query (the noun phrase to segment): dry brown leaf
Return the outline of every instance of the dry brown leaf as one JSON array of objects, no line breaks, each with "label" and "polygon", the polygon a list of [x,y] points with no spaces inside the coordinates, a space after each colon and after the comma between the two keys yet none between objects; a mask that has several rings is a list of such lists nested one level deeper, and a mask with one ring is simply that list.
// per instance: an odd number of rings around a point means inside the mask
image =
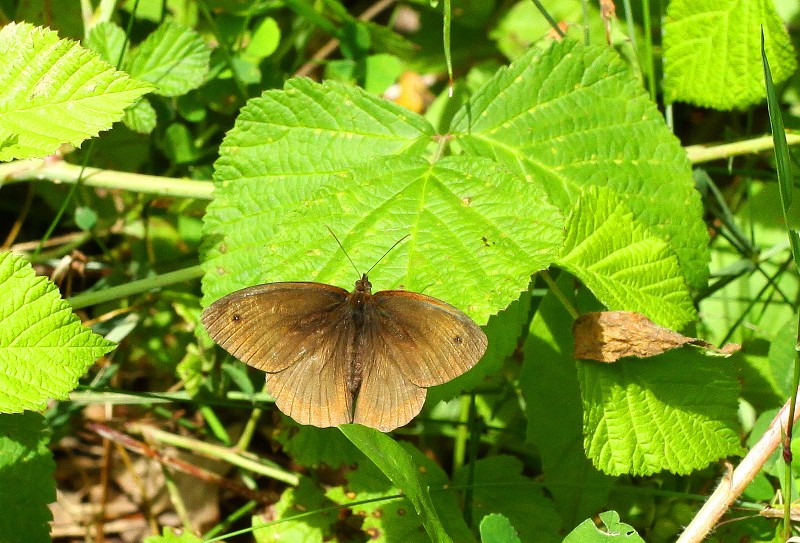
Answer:
[{"label": "dry brown leaf", "polygon": [[614,362],[623,357],[634,357],[645,358],[655,356],[669,350],[688,344],[699,346],[722,355],[731,355],[742,347],[735,344],[728,344],[720,349],[700,339],[684,336],[674,331],[657,325],[640,313],[625,311],[589,312],[580,316],[573,324],[574,345],[573,356],[577,359],[593,360],[609,363]]}]

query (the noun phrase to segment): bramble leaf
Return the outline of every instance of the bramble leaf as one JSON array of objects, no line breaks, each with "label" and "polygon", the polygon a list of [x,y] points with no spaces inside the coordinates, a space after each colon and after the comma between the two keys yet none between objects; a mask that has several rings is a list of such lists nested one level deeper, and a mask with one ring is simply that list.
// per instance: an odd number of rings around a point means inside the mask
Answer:
[{"label": "bramble leaf", "polygon": [[165,96],[176,96],[184,94],[200,86],[208,73],[211,52],[201,36],[191,29],[176,23],[168,22],[160,26],[144,40],[130,56],[128,68],[132,76],[144,81],[149,81],[157,86],[156,93]]},{"label": "bramble leaf", "polygon": [[737,408],[738,386],[735,374],[728,359],[706,355],[693,348],[683,348],[648,359],[623,359],[614,364],[581,361],[577,366],[584,407],[584,445],[587,455],[598,469],[611,475],[627,474],[648,475],[664,470],[679,474],[689,473],[723,457],[742,453],[738,431]]},{"label": "bramble leaf", "polygon": [[81,325],[68,303],[61,298],[56,287],[44,277],[36,276],[29,264],[23,258],[7,253],[0,253],[0,346],[0,413],[7,413],[43,409],[48,398],[64,398],[77,384],[78,379],[96,359],[112,349],[114,344]]},{"label": "bramble leaf", "polygon": [[666,102],[682,101],[721,110],[742,109],[763,101],[766,95],[760,50],[760,33],[763,28],[767,53],[775,83],[782,83],[794,73],[797,63],[790,38],[772,0],[674,0],[669,3],[664,31],[664,88]]},{"label": "bramble leaf", "polygon": [[0,147],[0,161],[44,156],[55,152],[60,145],[67,143],[78,146],[86,139],[110,128],[113,123],[121,118],[124,110],[152,88],[149,84],[136,81],[102,61],[96,54],[69,40],[60,40],[55,32],[27,24],[11,23],[0,29],[0,125],[0,142],[15,138],[11,144]]},{"label": "bramble leaf", "polygon": [[567,236],[561,255],[556,262],[581,280],[609,310],[626,310],[640,312],[661,326],[679,329],[696,317],[692,299],[681,272],[677,258],[667,242],[654,236],[608,188],[596,186],[587,188],[580,196],[567,221]]},{"label": "bramble leaf", "polygon": [[53,516],[47,505],[56,500],[55,483],[53,476],[55,464],[48,446],[49,436],[43,417],[37,413],[26,413],[22,414],[0,414],[0,486],[3,490],[0,494],[0,526],[3,526],[3,540],[10,542],[41,542],[50,541],[50,522]]},{"label": "bramble leaf", "polygon": [[571,208],[585,185],[606,186],[631,209],[636,220],[642,222],[658,237],[667,241],[676,253],[687,284],[693,288],[704,287],[708,276],[708,236],[702,217],[700,198],[695,188],[686,154],[628,65],[608,48],[582,46],[566,39],[544,51],[533,49],[496,73],[454,117],[452,130],[456,142],[465,152],[491,158],[528,179],[542,184],[551,202],[564,212]]}]

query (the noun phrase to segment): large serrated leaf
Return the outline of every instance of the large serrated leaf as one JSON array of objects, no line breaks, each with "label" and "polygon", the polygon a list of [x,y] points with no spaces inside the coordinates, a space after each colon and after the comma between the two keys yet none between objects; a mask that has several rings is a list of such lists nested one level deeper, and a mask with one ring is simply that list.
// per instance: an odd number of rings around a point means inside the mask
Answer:
[{"label": "large serrated leaf", "polygon": [[113,348],[114,344],[81,325],[68,303],[60,298],[57,288],[45,278],[36,276],[33,270],[25,260],[10,253],[0,253],[0,412],[4,413],[43,409],[48,398],[64,398],[76,385],[78,379],[95,360]]},{"label": "large serrated leaf", "polygon": [[609,187],[656,235],[668,241],[678,255],[681,267],[689,285],[694,288],[704,286],[708,276],[708,236],[702,220],[699,194],[695,191],[689,163],[682,148],[628,66],[609,48],[588,47],[566,40],[544,51],[531,50],[504,69],[499,70],[454,117],[452,130],[459,145],[467,152],[493,158],[511,169],[543,183],[552,202],[563,210],[570,209],[585,184]]},{"label": "large serrated leaf", "polygon": [[518,297],[527,287],[531,274],[550,265],[564,234],[560,212],[546,202],[542,188],[509,173],[491,160],[461,157],[445,158],[434,164],[415,157],[399,157],[375,161],[348,174],[332,175],[316,195],[295,200],[302,192],[294,190],[294,183],[272,183],[242,191],[223,216],[219,207],[213,209],[223,238],[217,247],[218,257],[209,261],[204,293],[214,299],[233,290],[261,282],[284,280],[314,280],[349,287],[359,277],[323,225],[334,229],[359,271],[366,271],[397,241],[408,234],[409,238],[389,253],[375,270],[372,279],[377,291],[401,286],[428,294],[455,304],[481,324]]},{"label": "large serrated leaf", "polygon": [[248,102],[237,118],[235,126],[227,135],[220,149],[220,157],[215,164],[215,180],[222,182],[238,179],[252,183],[278,181],[290,175],[310,177],[297,180],[314,185],[314,176],[325,176],[371,160],[375,157],[406,153],[419,155],[433,140],[433,127],[422,118],[397,105],[368,94],[362,89],[331,81],[321,84],[301,78],[287,81],[283,90],[271,90]]},{"label": "large serrated leaf", "polygon": [[25,24],[12,23],[0,29],[0,141],[14,141],[11,145],[0,147],[0,161],[43,156],[55,152],[61,144],[68,143],[79,146],[82,141],[110,128],[113,123],[121,118],[124,110],[152,88],[149,84],[136,81],[105,63],[94,53],[69,40],[59,40],[55,32]]},{"label": "large serrated leaf", "polygon": [[[207,272],[203,285],[207,303],[233,290],[265,281],[265,261],[258,249],[269,241],[289,210],[302,205],[338,172],[344,177],[348,169],[379,157],[405,153],[418,156],[431,141],[433,129],[427,121],[394,104],[369,95],[360,89],[332,82],[320,85],[306,79],[295,79],[287,82],[284,90],[267,91],[261,97],[248,101],[221,146],[219,159],[215,164],[215,197],[204,216],[205,248]],[[321,217],[316,231],[322,247],[325,224],[330,218]],[[309,280],[309,276],[282,274],[294,280]],[[398,239],[384,242],[384,250]]]},{"label": "large serrated leaf", "polygon": [[597,468],[608,474],[648,475],[664,470],[679,474],[689,473],[721,458],[743,452],[738,435],[738,386],[734,369],[728,358],[710,357],[692,348],[684,348],[645,360],[628,359],[612,364],[585,362],[579,363],[579,376],[584,406],[584,444],[587,454]]},{"label": "large serrated leaf", "polygon": [[760,51],[760,28],[764,30],[767,53],[776,84],[785,81],[794,71],[797,65],[791,40],[775,8],[773,0],[673,0],[669,4],[664,32],[664,89],[667,102],[682,101],[722,110],[742,109],[760,102],[766,97]]},{"label": "large serrated leaf", "polygon": [[660,325],[678,329],[695,318],[695,309],[675,254],[666,242],[656,237],[641,223],[633,219],[633,213],[606,187],[589,187],[580,197],[567,222],[567,238],[557,263],[579,278],[608,309],[641,312]]},{"label": "large serrated leaf", "polygon": [[51,453],[48,448],[49,436],[43,417],[37,413],[11,414],[0,415],[0,490],[0,526],[3,530],[2,541],[10,543],[29,543],[50,542],[50,528],[49,523],[52,519],[52,514],[47,505],[56,499],[54,475],[55,466]]},{"label": "large serrated leaf", "polygon": [[191,29],[176,23],[167,22],[150,34],[131,55],[128,68],[133,77],[154,83],[157,87],[156,93],[165,96],[178,96],[186,93],[202,84],[208,72],[211,52],[200,35]]}]

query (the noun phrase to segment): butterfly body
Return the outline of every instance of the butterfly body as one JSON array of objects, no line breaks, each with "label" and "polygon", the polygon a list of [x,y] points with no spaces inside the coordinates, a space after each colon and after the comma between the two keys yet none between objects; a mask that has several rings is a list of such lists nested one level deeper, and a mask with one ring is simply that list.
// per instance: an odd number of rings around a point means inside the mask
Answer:
[{"label": "butterfly body", "polygon": [[237,358],[267,373],[267,387],[280,409],[300,423],[324,427],[354,422],[387,431],[407,423],[422,409],[427,387],[447,382],[475,365],[485,351],[487,340],[480,328],[457,308],[429,296],[401,290],[380,291],[373,295],[366,273],[357,281],[352,292],[331,285],[309,282],[268,283],[236,291],[215,302],[204,311],[202,321],[212,338]]}]

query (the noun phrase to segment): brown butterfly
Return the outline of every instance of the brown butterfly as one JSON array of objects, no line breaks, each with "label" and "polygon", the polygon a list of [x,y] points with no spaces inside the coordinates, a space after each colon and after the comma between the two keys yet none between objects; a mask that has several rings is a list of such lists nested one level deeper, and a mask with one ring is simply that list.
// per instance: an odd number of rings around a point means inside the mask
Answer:
[{"label": "brown butterfly", "polygon": [[328,427],[353,422],[384,431],[390,431],[409,422],[423,407],[427,387],[444,383],[464,373],[476,364],[486,350],[487,338],[479,326],[455,307],[429,296],[401,290],[380,291],[373,295],[367,274],[363,274],[351,293],[339,287],[313,282],[281,282],[258,285],[233,292],[210,305],[203,313],[202,322],[213,339],[234,356],[250,365],[266,372],[267,388],[279,409],[301,424]]}]

